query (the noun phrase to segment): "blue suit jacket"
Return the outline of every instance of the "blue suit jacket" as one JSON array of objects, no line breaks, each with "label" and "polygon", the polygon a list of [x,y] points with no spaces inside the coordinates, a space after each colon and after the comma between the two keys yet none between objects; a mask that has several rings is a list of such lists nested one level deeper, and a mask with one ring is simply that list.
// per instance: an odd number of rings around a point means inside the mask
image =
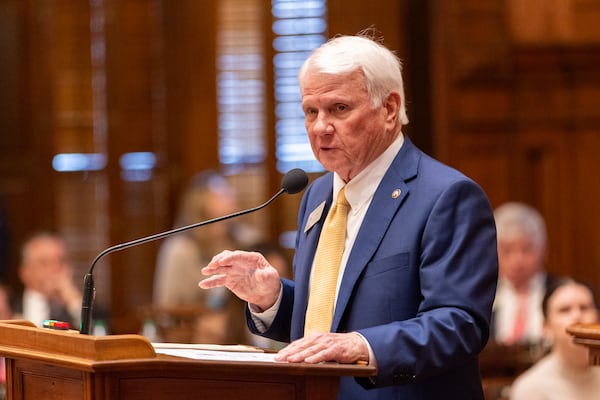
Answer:
[{"label": "blue suit jacket", "polygon": [[[377,361],[378,375],[373,379],[341,378],[339,399],[483,399],[478,366],[478,355],[488,339],[490,318],[497,280],[497,253],[495,227],[492,211],[485,195],[478,185],[457,171],[427,156],[406,139],[403,146],[383,178],[374,196],[349,257],[337,301],[332,330],[338,332],[358,331],[369,341]],[[314,181],[305,193],[300,206],[294,263],[294,281],[283,280],[283,298],[275,320],[264,336],[283,341],[294,340],[303,336],[311,266],[326,213],[306,233],[305,228],[309,214],[325,200],[327,210],[332,200],[332,174],[328,173]],[[249,328],[256,333],[256,328],[249,318]],[[392,195],[398,188],[401,194],[396,199]]]}]

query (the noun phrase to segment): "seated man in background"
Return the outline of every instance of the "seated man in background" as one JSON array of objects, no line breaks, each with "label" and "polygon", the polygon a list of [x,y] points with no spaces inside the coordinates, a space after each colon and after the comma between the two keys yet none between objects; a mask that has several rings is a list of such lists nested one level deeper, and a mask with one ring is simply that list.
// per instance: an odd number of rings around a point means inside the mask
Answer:
[{"label": "seated man in background", "polygon": [[75,285],[73,281],[73,271],[66,259],[66,253],[65,244],[62,238],[55,234],[44,232],[36,234],[26,241],[22,247],[19,269],[19,276],[24,286],[22,301],[21,317],[34,323],[38,326],[42,326],[44,319],[53,319],[68,322],[74,330],[79,328],[82,299],[81,291]]},{"label": "seated man in background", "polygon": [[543,299],[541,308],[544,316],[543,329],[545,338],[552,343],[551,352],[532,367],[517,378],[512,387],[510,399],[515,400],[562,400],[567,399],[586,400],[597,399],[600,395],[600,368],[591,367],[588,360],[588,348],[575,344],[571,336],[566,331],[567,326],[577,323],[596,323],[598,319],[598,310],[592,289],[586,285],[569,278],[563,278],[551,284]]},{"label": "seated man in background", "polygon": [[492,337],[496,343],[505,345],[520,344],[538,344],[542,337],[542,324],[543,318],[540,306],[548,281],[544,266],[546,254],[546,230],[545,223],[540,213],[533,208],[525,204],[516,202],[510,202],[502,205],[494,211],[497,233],[498,248],[499,278],[495,301],[493,306]]}]

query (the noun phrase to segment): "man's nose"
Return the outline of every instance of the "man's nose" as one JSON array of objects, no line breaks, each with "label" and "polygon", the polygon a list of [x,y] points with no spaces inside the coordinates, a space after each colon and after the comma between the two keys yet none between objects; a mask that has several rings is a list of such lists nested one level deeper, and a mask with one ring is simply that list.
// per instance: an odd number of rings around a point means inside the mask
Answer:
[{"label": "man's nose", "polygon": [[328,134],[333,133],[334,129],[332,124],[330,120],[325,113],[319,113],[316,118],[315,123],[313,127],[314,131],[319,134]]}]

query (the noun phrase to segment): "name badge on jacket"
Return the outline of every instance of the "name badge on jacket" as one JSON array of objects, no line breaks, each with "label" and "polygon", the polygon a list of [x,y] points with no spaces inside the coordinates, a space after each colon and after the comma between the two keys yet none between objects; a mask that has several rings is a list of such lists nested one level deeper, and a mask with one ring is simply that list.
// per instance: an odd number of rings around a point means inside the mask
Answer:
[{"label": "name badge on jacket", "polygon": [[318,222],[322,215],[325,207],[326,202],[324,201],[312,211],[307,220],[307,222],[304,229],[304,233],[305,233],[317,222]]}]

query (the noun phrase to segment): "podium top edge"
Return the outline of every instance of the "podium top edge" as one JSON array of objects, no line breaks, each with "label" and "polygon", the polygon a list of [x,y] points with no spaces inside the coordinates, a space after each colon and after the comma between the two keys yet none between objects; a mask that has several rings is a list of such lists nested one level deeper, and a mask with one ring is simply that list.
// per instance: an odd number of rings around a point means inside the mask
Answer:
[{"label": "podium top edge", "polygon": [[13,321],[0,321],[0,354],[13,356],[20,355],[30,358],[63,358],[80,359],[87,362],[132,359],[155,358],[156,354],[152,345],[144,336],[130,334],[126,335],[94,336],[81,334],[77,331],[67,331],[39,328],[29,321],[21,320]]}]

